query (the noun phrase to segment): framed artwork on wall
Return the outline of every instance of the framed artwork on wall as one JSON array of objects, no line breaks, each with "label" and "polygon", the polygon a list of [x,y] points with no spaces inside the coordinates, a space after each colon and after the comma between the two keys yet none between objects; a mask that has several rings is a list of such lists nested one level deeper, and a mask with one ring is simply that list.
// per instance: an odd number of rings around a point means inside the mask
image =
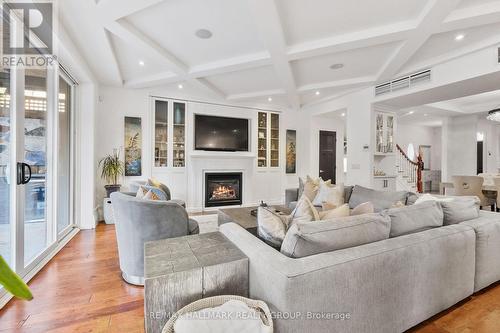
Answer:
[{"label": "framed artwork on wall", "polygon": [[137,117],[125,117],[125,127],[124,125],[125,140],[124,144],[125,150],[125,176],[142,176],[142,133],[141,118]]},{"label": "framed artwork on wall", "polygon": [[287,130],[286,133],[286,173],[289,174],[295,174],[296,172],[296,130]]}]

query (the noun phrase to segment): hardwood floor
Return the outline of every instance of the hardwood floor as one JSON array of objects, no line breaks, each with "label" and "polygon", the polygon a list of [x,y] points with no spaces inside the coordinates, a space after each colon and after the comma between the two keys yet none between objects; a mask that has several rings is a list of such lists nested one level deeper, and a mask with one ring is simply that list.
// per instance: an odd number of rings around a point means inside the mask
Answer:
[{"label": "hardwood floor", "polygon": [[127,332],[132,333],[143,332],[143,288],[129,285],[121,279],[114,226],[100,224],[96,230],[85,230],[78,233],[49,263],[29,284],[35,298],[30,302],[11,300],[0,313],[0,332]]},{"label": "hardwood floor", "polygon": [[[30,283],[35,299],[30,302],[12,300],[0,313],[0,332],[105,332],[136,333],[143,332],[143,288],[129,285],[121,280],[119,267],[114,226],[100,224],[96,230],[81,231]],[[497,284],[478,294],[408,331],[414,333],[483,333],[500,332],[500,284]]]}]

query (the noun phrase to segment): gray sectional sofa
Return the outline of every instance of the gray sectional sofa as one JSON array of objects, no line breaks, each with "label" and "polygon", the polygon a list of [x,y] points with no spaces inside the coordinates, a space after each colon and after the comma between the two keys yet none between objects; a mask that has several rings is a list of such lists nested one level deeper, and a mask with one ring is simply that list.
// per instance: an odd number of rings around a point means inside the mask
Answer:
[{"label": "gray sectional sofa", "polygon": [[[478,217],[461,223],[428,228],[362,245],[298,258],[292,258],[271,247],[235,223],[224,224],[219,229],[249,257],[249,269],[250,297],[265,301],[275,313],[276,332],[357,332],[383,333],[402,332],[461,301],[478,291],[500,280],[500,214],[480,211]],[[407,204],[412,204],[415,199],[414,195],[406,194]]]}]

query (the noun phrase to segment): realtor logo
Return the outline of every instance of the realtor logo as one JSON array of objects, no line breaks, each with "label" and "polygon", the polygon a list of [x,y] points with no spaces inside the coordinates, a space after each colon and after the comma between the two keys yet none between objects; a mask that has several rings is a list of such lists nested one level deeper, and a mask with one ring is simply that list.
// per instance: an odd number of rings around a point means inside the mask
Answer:
[{"label": "realtor logo", "polygon": [[49,0],[41,1],[24,2],[12,0],[13,1],[3,1],[1,9],[2,15],[2,56],[1,61],[3,66],[8,67],[36,67],[40,68],[55,64],[58,59],[54,55],[54,46],[53,42],[55,17],[54,12],[54,3]]},{"label": "realtor logo", "polygon": [[[53,24],[53,7],[52,3],[45,2],[41,3],[32,2],[28,3],[14,2],[4,2],[2,9],[3,15],[3,53],[12,55],[45,54],[52,54],[53,48],[52,28]],[[22,33],[18,30],[22,29]]]}]

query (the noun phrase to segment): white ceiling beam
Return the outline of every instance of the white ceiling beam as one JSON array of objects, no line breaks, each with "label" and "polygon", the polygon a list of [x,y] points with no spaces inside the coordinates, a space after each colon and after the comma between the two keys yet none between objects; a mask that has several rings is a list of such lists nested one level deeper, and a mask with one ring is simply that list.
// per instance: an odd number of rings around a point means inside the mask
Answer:
[{"label": "white ceiling beam", "polygon": [[178,78],[180,77],[174,73],[170,71],[165,71],[167,72],[162,72],[134,79],[124,81],[124,86],[128,88],[145,88],[163,84],[169,84],[177,82],[184,81]]},{"label": "white ceiling beam", "polygon": [[347,88],[357,86],[367,86],[375,83],[377,77],[366,76],[368,77],[360,77],[342,80],[338,80],[334,81],[309,84],[298,87],[297,92],[304,92],[323,89],[332,88]]},{"label": "white ceiling beam", "polygon": [[433,33],[441,27],[443,21],[461,0],[429,0],[418,20],[417,28],[413,30],[407,40],[399,47],[396,50],[383,67],[378,75],[378,82],[383,81],[390,80],[411,58],[423,45]]},{"label": "white ceiling beam", "polygon": [[[124,19],[114,22],[106,22],[104,27],[122,39],[130,45],[134,45],[153,55],[163,61],[173,73],[196,86],[204,88],[219,97],[225,97],[225,95],[217,88],[205,80],[188,77],[188,66],[167,50],[135,28],[134,26]],[[130,85],[129,81],[126,85]]]},{"label": "white ceiling beam", "polygon": [[225,59],[218,61],[194,66],[189,69],[189,76],[195,78],[222,74],[230,72],[239,71],[259,67],[272,65],[271,55],[267,52],[261,52]]},{"label": "white ceiling beam", "polygon": [[465,8],[455,10],[445,19],[438,32],[445,32],[471,28],[488,24],[500,22],[500,1],[496,1]]},{"label": "white ceiling beam", "polygon": [[112,22],[130,15],[155,5],[166,0],[139,0],[100,0],[97,4],[97,9],[102,19],[107,22]]},{"label": "white ceiling beam", "polygon": [[261,97],[265,97],[281,95],[286,95],[286,91],[283,89],[272,89],[274,90],[269,90],[259,91],[247,93],[236,94],[228,95],[225,100],[242,100],[256,98]]},{"label": "white ceiling beam", "polygon": [[499,39],[497,35],[492,37],[470,45],[467,45],[457,50],[442,54],[427,60],[422,61],[415,64],[408,68],[404,69],[405,74],[412,73],[421,70],[430,68],[467,55],[476,52],[499,44]]},{"label": "white ceiling beam", "polygon": [[290,106],[295,109],[300,109],[300,100],[297,94],[295,82],[291,66],[287,58],[287,47],[283,29],[280,18],[277,6],[274,0],[246,0],[253,12],[254,16],[261,33],[261,36],[265,43],[270,54],[277,76],[281,81],[285,89]]},{"label": "white ceiling beam", "polygon": [[293,45],[288,48],[288,60],[296,60],[308,57],[311,57],[340,52],[394,42],[405,40],[416,27],[414,21],[412,20],[388,25],[340,35],[316,40]]},{"label": "white ceiling beam", "polygon": [[124,81],[122,71],[117,57],[115,48],[113,43],[111,39],[110,33],[108,30],[104,29],[105,38],[111,53],[112,57],[112,65],[115,69],[118,80],[123,85]]},{"label": "white ceiling beam", "polygon": [[133,45],[137,48],[143,50],[143,52],[155,55],[165,62],[172,71],[179,75],[185,75],[188,71],[187,65],[185,64],[167,50],[138,30],[126,20],[123,19],[115,22],[106,22],[104,27],[130,45]]},{"label": "white ceiling beam", "polygon": [[302,105],[303,108],[307,108],[316,105],[324,103],[333,100],[337,99],[363,89],[366,87],[357,87],[359,88],[355,88],[340,92],[341,93],[333,94],[310,102]]}]

